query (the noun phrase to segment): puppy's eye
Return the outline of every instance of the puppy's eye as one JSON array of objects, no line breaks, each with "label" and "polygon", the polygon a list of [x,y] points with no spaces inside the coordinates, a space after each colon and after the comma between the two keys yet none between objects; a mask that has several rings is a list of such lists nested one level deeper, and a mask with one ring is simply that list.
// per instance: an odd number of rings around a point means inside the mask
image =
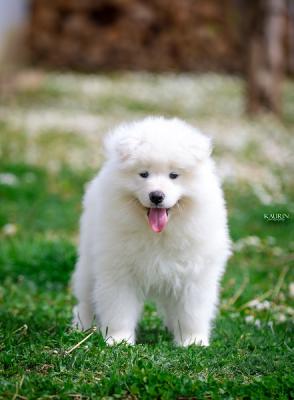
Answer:
[{"label": "puppy's eye", "polygon": [[179,174],[172,172],[169,174],[169,178],[171,179],[175,179],[178,178]]},{"label": "puppy's eye", "polygon": [[143,178],[148,178],[149,174],[149,172],[147,171],[143,171],[145,172],[141,172],[139,175]]}]

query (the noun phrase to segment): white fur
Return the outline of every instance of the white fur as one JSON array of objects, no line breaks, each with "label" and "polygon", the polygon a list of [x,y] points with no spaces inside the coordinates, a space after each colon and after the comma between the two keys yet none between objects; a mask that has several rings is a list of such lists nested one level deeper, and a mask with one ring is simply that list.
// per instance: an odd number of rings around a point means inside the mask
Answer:
[{"label": "white fur", "polygon": [[[221,188],[215,173],[215,166],[210,157],[211,147],[210,140],[194,128],[180,120],[150,117],[141,121],[120,126],[107,136],[105,142],[107,160],[100,172],[88,186],[84,200],[84,210],[81,220],[81,233],[78,262],[73,277],[73,287],[78,303],[74,311],[74,325],[81,329],[88,329],[95,320],[109,344],[124,341],[135,344],[135,331],[145,299],[150,297],[154,300],[177,344],[186,346],[193,343],[208,345],[211,326],[218,302],[219,283],[230,253],[230,243],[227,226],[227,216]],[[168,225],[161,233],[154,233],[148,225],[146,207],[150,207],[149,191],[160,190],[165,193],[164,208],[170,208]],[[143,171],[149,171],[150,175],[146,180],[138,175]],[[178,173],[179,178],[172,180],[169,176],[170,171]]]}]

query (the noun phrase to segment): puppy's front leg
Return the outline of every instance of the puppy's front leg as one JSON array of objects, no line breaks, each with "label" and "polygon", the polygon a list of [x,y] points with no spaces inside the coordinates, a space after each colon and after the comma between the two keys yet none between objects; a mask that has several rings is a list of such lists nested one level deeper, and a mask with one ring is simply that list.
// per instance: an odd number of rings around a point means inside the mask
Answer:
[{"label": "puppy's front leg", "polygon": [[100,324],[100,329],[107,343],[110,345],[124,341],[130,344],[135,344],[135,331],[142,307],[143,303],[140,299],[134,287],[127,282],[121,282],[117,280],[114,282],[107,282],[99,277],[99,281],[96,283],[95,288],[94,297],[96,313]]},{"label": "puppy's front leg", "polygon": [[217,282],[209,285],[194,285],[192,284],[185,290],[181,299],[176,305],[173,312],[174,314],[172,328],[174,334],[175,342],[181,346],[187,346],[194,344],[205,346],[209,346],[209,339],[212,319],[214,318],[217,302],[217,297],[218,287]]}]

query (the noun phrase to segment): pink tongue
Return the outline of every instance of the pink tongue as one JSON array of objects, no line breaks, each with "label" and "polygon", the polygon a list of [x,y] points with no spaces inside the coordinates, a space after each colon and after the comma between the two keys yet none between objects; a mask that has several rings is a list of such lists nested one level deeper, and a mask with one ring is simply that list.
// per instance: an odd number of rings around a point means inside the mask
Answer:
[{"label": "pink tongue", "polygon": [[161,232],[165,227],[168,221],[168,219],[167,212],[165,208],[150,208],[149,215],[148,213],[148,218],[149,224],[154,232]]}]

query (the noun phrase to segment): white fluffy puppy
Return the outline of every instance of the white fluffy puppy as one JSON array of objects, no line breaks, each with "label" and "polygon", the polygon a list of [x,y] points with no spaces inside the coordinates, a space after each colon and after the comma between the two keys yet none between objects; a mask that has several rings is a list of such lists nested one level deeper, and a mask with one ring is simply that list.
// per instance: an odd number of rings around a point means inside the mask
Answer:
[{"label": "white fluffy puppy", "polygon": [[211,147],[209,139],[193,127],[178,119],[167,119],[159,117],[149,117],[141,121],[120,126],[107,136],[105,142],[107,160],[99,173],[88,186],[84,200],[84,210],[81,221],[81,235],[79,251],[79,258],[73,278],[73,287],[78,303],[74,310],[74,325],[82,329],[88,329],[95,320],[109,344],[124,341],[135,344],[135,331],[145,298],[151,298],[155,301],[168,329],[172,332],[177,344],[186,346],[194,343],[208,345],[212,319],[215,314],[218,301],[219,284],[230,250],[226,210],[221,188],[215,173],[214,164],[210,157]]}]

